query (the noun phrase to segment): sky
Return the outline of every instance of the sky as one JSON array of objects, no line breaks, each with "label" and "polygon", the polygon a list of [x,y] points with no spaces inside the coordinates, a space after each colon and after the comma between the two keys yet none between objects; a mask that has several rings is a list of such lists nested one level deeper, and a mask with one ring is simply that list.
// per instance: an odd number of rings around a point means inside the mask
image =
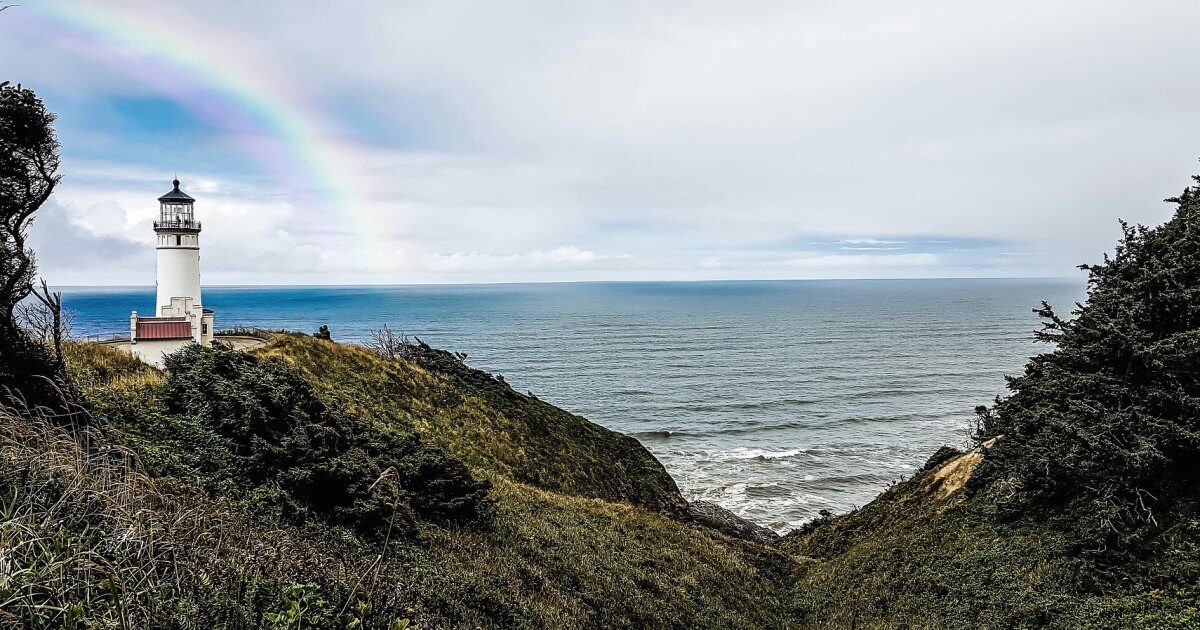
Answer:
[{"label": "sky", "polygon": [[56,285],[153,285],[153,217],[175,174],[198,202],[204,284],[376,284],[630,280],[963,277],[1079,277],[1075,265],[1098,261],[1120,236],[1119,219],[1155,225],[1169,218],[1172,207],[1159,201],[1180,192],[1200,166],[1200,2],[1072,0],[991,2],[927,1],[648,2],[358,1],[343,3],[24,0],[0,15],[0,78],[33,87],[58,116],[63,182],[30,230],[43,275]]}]

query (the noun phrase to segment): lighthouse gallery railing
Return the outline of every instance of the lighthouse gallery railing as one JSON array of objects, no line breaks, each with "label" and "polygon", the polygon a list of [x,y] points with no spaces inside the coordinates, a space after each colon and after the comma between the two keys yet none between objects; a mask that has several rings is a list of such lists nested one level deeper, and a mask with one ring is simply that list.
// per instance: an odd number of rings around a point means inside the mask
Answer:
[{"label": "lighthouse gallery railing", "polygon": [[163,221],[154,221],[153,225],[155,230],[178,230],[201,231],[201,222],[192,220],[169,220]]}]

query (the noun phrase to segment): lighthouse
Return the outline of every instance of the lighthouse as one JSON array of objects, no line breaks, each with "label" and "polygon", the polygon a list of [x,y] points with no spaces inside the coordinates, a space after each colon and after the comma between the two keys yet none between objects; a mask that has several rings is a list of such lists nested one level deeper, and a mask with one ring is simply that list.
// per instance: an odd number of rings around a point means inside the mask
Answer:
[{"label": "lighthouse", "polygon": [[172,298],[191,298],[194,307],[201,307],[199,236],[202,224],[194,219],[194,198],[181,191],[179,179],[174,179],[172,190],[159,198],[160,208],[158,219],[153,223],[157,239],[157,286],[156,311],[172,307]]},{"label": "lighthouse", "polygon": [[157,280],[156,301],[152,317],[143,317],[132,311],[130,322],[130,348],[132,353],[148,363],[161,366],[164,357],[190,343],[209,344],[213,339],[214,312],[203,307],[200,278],[200,243],[201,223],[195,219],[194,210],[195,199],[181,190],[179,179],[174,179],[172,190],[159,198],[159,215],[152,225],[156,236],[157,264]]}]

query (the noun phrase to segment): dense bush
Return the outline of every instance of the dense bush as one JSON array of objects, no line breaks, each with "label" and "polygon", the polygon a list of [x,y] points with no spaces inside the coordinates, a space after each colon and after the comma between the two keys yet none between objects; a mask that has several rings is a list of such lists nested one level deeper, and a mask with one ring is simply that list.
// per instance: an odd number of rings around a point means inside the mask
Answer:
[{"label": "dense bush", "polygon": [[159,466],[176,466],[199,473],[209,489],[278,511],[281,516],[301,519],[312,512],[334,522],[376,531],[400,509],[403,515],[409,507],[417,517],[440,522],[475,522],[487,519],[491,508],[486,496],[488,483],[474,480],[464,466],[439,450],[421,443],[418,437],[345,416],[318,401],[311,388],[288,364],[222,348],[211,349],[193,345],[167,358],[168,377],[161,396],[166,416],[154,419],[154,443],[175,457],[158,459]]},{"label": "dense bush", "polygon": [[1054,351],[1032,358],[1021,377],[1009,380],[1010,395],[990,409],[981,408],[982,438],[1002,436],[975,480],[975,487],[991,486],[1011,516],[1046,509],[1076,534],[1080,547],[1103,551],[1109,559],[1131,552],[1194,511],[1195,490],[1200,479],[1200,340],[1200,187],[1192,186],[1170,201],[1178,206],[1173,219],[1154,229],[1124,225],[1124,237],[1112,257],[1106,256],[1102,264],[1081,267],[1089,272],[1088,299],[1068,322],[1045,303],[1037,312],[1047,320],[1038,338],[1057,346]]}]

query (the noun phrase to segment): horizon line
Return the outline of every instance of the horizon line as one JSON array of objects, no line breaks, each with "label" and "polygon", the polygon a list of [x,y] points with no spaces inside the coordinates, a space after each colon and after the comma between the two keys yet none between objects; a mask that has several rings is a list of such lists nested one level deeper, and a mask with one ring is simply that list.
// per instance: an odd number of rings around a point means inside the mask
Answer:
[{"label": "horizon line", "polygon": [[[384,287],[448,286],[488,286],[554,284],[667,284],[736,283],[847,282],[919,282],[961,280],[982,281],[1021,280],[1073,281],[1079,278],[1075,276],[945,276],[941,277],[840,278],[709,279],[708,279],[614,280],[551,280],[452,282],[345,283],[218,284],[205,285],[209,288],[280,288],[284,287],[309,288]],[[156,285],[149,284],[64,284],[50,286],[60,289],[153,289]]]}]

